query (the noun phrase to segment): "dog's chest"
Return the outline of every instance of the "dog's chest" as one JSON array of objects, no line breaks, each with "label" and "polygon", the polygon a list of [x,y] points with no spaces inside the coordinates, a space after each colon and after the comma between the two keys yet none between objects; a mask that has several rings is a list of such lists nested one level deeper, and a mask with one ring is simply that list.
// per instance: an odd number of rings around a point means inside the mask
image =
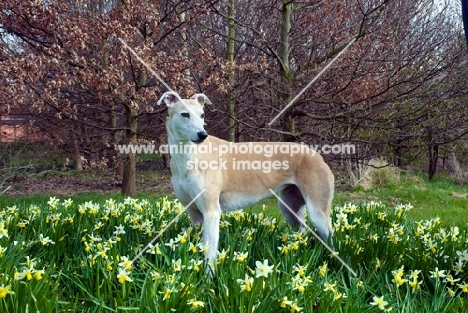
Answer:
[{"label": "dog's chest", "polygon": [[186,205],[192,200],[191,195],[192,193],[190,187],[190,183],[185,179],[176,174],[175,176],[173,173],[171,180],[172,185],[176,196],[182,204]]},{"label": "dog's chest", "polygon": [[171,158],[171,164],[170,164],[172,176],[171,181],[175,194],[181,203],[185,204],[189,203],[194,195],[193,193],[197,194],[197,193],[194,187],[198,184],[197,183],[192,172],[188,170],[184,164],[186,163],[188,159],[182,160],[175,158]]}]

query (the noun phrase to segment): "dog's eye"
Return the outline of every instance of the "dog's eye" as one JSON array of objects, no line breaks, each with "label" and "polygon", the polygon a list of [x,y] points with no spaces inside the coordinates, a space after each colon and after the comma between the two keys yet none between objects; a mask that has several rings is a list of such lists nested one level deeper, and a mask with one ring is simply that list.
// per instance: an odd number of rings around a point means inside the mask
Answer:
[{"label": "dog's eye", "polygon": [[203,119],[205,118],[205,114],[203,113],[199,116]]},{"label": "dog's eye", "polygon": [[190,118],[190,114],[188,112],[184,112],[180,114],[182,115],[182,116],[186,118]]}]

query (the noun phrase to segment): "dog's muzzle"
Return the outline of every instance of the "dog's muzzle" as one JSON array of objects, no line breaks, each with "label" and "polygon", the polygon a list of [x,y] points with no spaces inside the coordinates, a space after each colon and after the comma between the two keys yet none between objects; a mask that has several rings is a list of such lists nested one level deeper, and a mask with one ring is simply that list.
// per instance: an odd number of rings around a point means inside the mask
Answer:
[{"label": "dog's muzzle", "polygon": [[202,143],[208,136],[207,132],[205,131],[201,131],[203,132],[199,132],[197,133],[198,139],[198,140],[192,142],[198,143]]}]

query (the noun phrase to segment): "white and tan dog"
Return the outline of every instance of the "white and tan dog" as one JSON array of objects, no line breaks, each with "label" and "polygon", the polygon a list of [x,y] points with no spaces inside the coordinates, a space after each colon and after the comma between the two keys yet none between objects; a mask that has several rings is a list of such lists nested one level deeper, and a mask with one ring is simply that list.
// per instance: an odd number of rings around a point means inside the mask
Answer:
[{"label": "white and tan dog", "polygon": [[[231,143],[207,134],[204,128],[204,104],[212,104],[204,94],[196,94],[190,99],[181,99],[176,92],[165,92],[157,104],[165,103],[169,109],[166,124],[169,147],[178,149],[177,153],[171,152],[171,161],[172,183],[176,196],[182,204],[187,205],[204,189],[205,190],[188,209],[192,224],[203,223],[203,243],[208,245],[207,260],[212,261],[216,260],[219,237],[219,225],[222,212],[237,210],[253,204],[272,195],[270,189],[276,191],[280,197],[294,213],[279,201],[279,208],[289,224],[300,227],[304,224],[302,207],[306,206],[309,219],[316,228],[321,238],[327,241],[332,234],[330,215],[330,210],[334,189],[334,178],[330,169],[319,154],[296,143]],[[298,150],[299,145],[302,153],[290,153]]]}]

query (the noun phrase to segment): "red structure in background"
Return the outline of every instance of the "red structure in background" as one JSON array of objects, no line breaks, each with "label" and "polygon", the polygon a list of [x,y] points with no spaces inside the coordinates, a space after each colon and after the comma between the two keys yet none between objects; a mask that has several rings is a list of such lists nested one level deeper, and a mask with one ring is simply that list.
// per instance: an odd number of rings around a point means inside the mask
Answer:
[{"label": "red structure in background", "polygon": [[40,141],[44,139],[44,135],[39,128],[31,125],[32,123],[30,120],[9,115],[0,115],[0,142],[6,143],[11,142],[22,140],[29,141]]}]

